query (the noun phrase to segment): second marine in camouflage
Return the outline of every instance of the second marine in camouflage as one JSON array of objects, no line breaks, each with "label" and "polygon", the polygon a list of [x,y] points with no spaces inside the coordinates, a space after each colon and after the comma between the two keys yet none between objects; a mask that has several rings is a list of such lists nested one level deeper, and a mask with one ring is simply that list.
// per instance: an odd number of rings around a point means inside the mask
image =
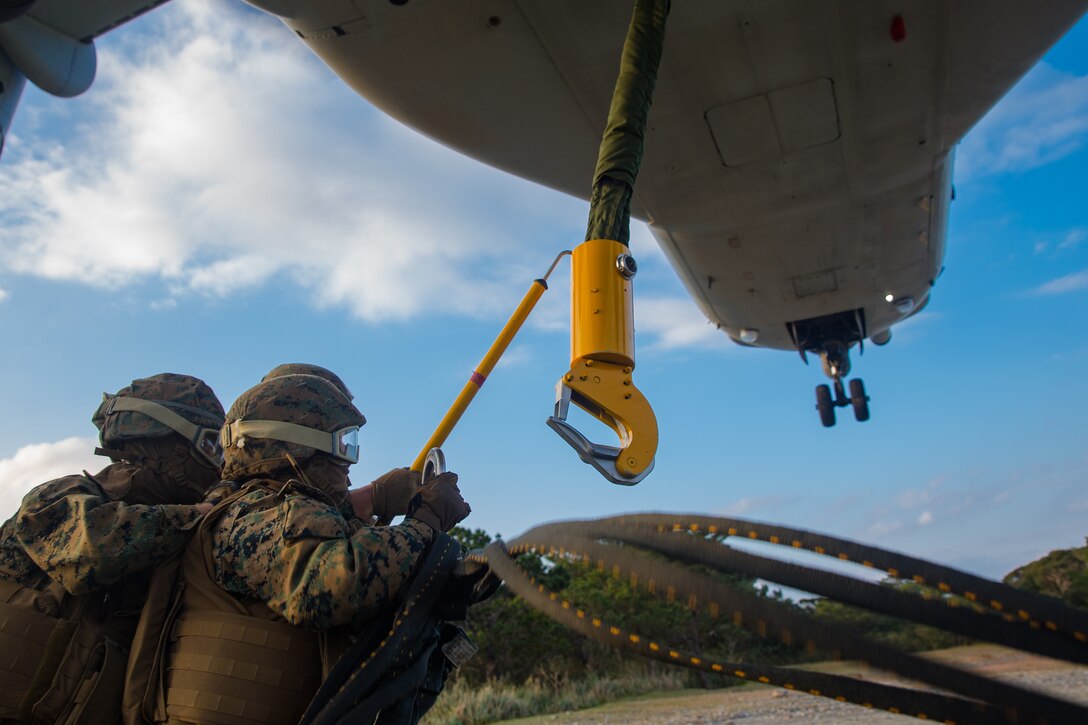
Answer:
[{"label": "second marine in camouflage", "polygon": [[212,390],[198,379],[182,375],[162,374],[137,380],[113,396],[107,395],[93,417],[103,446],[96,451],[116,461],[97,474],[71,475],[40,485],[26,495],[17,514],[0,527],[0,619],[6,623],[0,636],[0,722],[89,723],[117,720],[126,655],[151,568],[183,548],[208,505],[201,503],[206,488],[219,479],[220,450],[216,438],[224,413]]},{"label": "second marine in camouflage", "polygon": [[470,513],[450,473],[436,478],[422,489],[408,518],[398,526],[373,527],[356,517],[348,493],[348,467],[358,459],[358,431],[366,419],[339,388],[320,376],[290,374],[265,380],[239,397],[229,411],[223,433],[225,460],[224,477],[233,481],[235,492],[219,503],[201,524],[182,561],[183,588],[164,680],[165,704],[154,716],[165,722],[295,723],[350,636],[383,609],[409,580],[435,530],[446,531]]}]

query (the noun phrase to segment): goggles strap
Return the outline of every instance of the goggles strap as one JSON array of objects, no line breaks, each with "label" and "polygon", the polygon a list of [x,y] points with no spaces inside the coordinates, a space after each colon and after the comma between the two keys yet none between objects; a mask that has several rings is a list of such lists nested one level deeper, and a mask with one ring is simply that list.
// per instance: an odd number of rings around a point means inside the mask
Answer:
[{"label": "goggles strap", "polygon": [[137,412],[147,416],[167,426],[181,435],[195,445],[198,426],[161,404],[142,399],[129,397],[118,397],[112,399],[106,411],[107,415],[117,412]]},{"label": "goggles strap", "polygon": [[274,440],[301,445],[341,458],[336,443],[336,435],[315,429],[287,422],[259,420],[238,420],[224,426],[221,435],[221,442],[224,448],[228,448],[233,442],[243,437]]}]

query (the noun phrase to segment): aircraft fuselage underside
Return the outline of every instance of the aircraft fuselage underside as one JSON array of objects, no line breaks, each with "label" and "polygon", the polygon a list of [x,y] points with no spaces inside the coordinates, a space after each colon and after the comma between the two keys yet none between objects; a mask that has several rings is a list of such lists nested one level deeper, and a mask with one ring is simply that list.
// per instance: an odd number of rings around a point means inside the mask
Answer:
[{"label": "aircraft fuselage underside", "polygon": [[[691,0],[673,4],[632,212],[646,221],[706,318],[741,344],[820,354],[841,389],[848,347],[864,340],[887,343],[891,327],[923,306],[941,269],[951,196],[953,146],[1085,11],[1088,0],[1054,0],[1044,13],[1020,0],[802,2],[798,0]],[[350,86],[390,115],[485,163],[584,198],[588,193],[631,9],[630,1],[490,0],[343,3],[335,0],[248,0],[277,15]],[[862,333],[823,334],[798,347],[789,326],[857,311],[865,324]],[[850,401],[861,419],[868,411],[840,389],[832,402]]]}]

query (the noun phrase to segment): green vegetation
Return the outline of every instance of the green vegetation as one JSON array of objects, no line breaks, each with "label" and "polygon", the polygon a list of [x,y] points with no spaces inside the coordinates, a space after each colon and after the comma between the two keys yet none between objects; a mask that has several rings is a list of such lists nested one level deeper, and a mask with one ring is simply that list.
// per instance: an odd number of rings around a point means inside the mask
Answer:
[{"label": "green vegetation", "polygon": [[1004,582],[1021,589],[1055,597],[1074,607],[1088,609],[1088,538],[1085,547],[1052,551],[1044,557],[1016,569],[1005,577]]},{"label": "green vegetation", "polygon": [[820,599],[804,601],[815,616],[830,622],[848,627],[853,633],[875,642],[903,651],[912,652],[946,648],[969,644],[971,640],[942,630],[847,605],[832,600]]},{"label": "green vegetation", "polygon": [[531,679],[517,685],[500,679],[472,685],[466,678],[457,678],[449,684],[433,708],[423,719],[423,725],[474,725],[542,714],[580,710],[629,697],[684,688],[685,672],[673,668],[656,672],[634,671],[627,675],[613,676],[588,675],[576,678],[561,677],[548,680]]}]

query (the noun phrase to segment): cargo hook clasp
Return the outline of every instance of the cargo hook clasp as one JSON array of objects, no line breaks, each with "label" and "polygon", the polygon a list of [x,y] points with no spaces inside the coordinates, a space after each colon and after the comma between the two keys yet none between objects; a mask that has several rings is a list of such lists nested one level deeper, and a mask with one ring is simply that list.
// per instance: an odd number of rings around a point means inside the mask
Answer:
[{"label": "cargo hook clasp", "polygon": [[[547,420],[548,425],[577,452],[582,461],[592,466],[613,484],[636,485],[653,470],[658,442],[657,421],[649,402],[632,382],[632,367],[589,359],[579,359],[574,362],[571,369],[556,385],[556,399],[554,415]],[[593,443],[566,420],[571,402],[611,428],[619,438],[619,447]]]}]

